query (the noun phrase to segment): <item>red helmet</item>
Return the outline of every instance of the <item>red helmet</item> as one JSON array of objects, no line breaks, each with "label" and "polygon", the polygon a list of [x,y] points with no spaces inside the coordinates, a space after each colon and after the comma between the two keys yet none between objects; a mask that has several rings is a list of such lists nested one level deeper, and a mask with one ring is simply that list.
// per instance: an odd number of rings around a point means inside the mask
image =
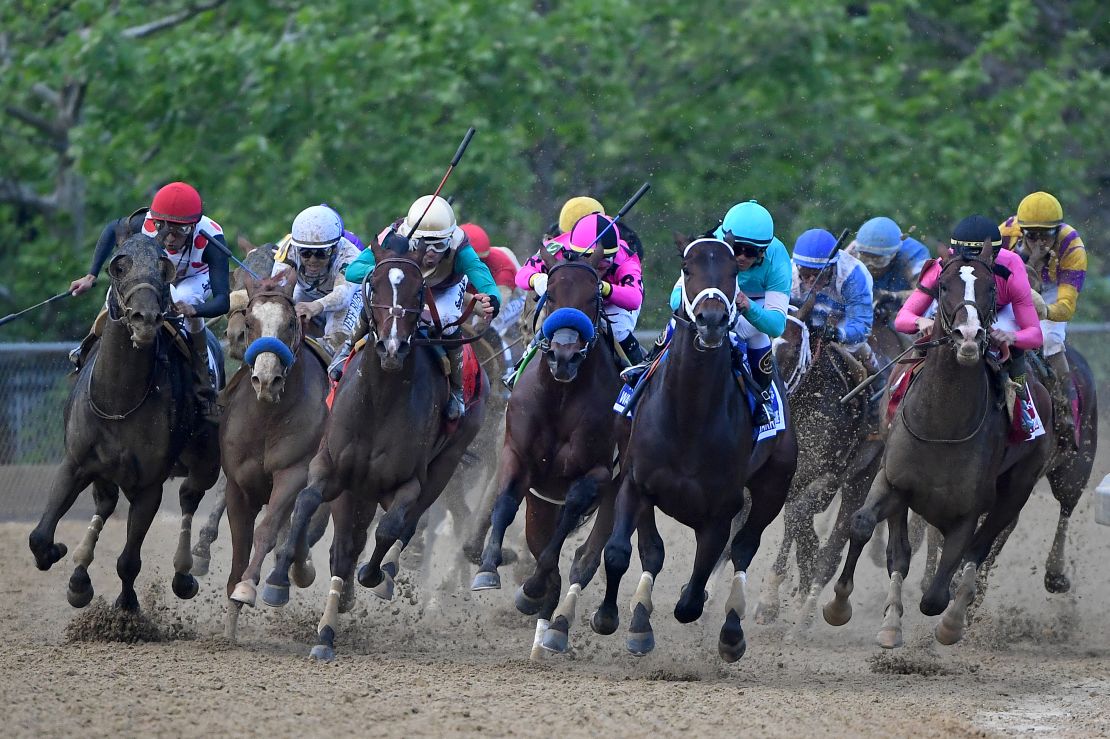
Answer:
[{"label": "red helmet", "polygon": [[161,188],[156,194],[150,206],[149,215],[151,219],[180,223],[195,223],[199,221],[203,212],[202,200],[198,192],[191,186],[183,182],[173,182]]},{"label": "red helmet", "polygon": [[481,259],[485,259],[490,254],[490,240],[485,230],[476,224],[468,223],[460,226],[467,236],[470,244]]}]

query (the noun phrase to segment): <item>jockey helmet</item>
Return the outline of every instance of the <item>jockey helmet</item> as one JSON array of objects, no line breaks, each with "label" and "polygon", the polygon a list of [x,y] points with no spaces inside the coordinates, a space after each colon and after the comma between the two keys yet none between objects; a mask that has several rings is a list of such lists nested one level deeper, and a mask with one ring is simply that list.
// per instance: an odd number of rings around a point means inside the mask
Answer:
[{"label": "jockey helmet", "polygon": [[203,207],[200,195],[193,187],[183,182],[173,182],[159,189],[154,197],[149,210],[149,217],[154,220],[189,224],[198,223],[203,213]]},{"label": "jockey helmet", "polygon": [[470,245],[481,259],[485,259],[489,255],[491,246],[489,237],[485,230],[476,224],[469,223],[459,226],[466,234]]},{"label": "jockey helmet", "polygon": [[[817,269],[822,269],[830,262],[829,258],[837,242],[836,238],[829,231],[822,229],[811,229],[802,233],[795,242],[792,260],[798,267]],[[835,258],[831,261],[835,262]]]},{"label": "jockey helmet", "polygon": [[[456,217],[450,204],[443,197],[427,195],[419,198],[410,206],[403,225],[403,234],[411,239],[423,239],[430,242],[444,241],[453,236],[457,228]],[[418,225],[420,227],[413,233],[413,227]]]},{"label": "jockey helmet", "polygon": [[1022,228],[1054,228],[1063,222],[1063,214],[1061,204],[1054,196],[1047,192],[1039,191],[1027,195],[1020,203],[1017,212],[1018,225]]},{"label": "jockey helmet", "polygon": [[768,210],[754,200],[736,204],[730,208],[721,224],[714,232],[714,236],[729,243],[740,242],[752,245],[761,250],[766,249],[774,239],[774,221]]},{"label": "jockey helmet", "polygon": [[903,240],[901,229],[891,218],[879,216],[868,220],[859,228],[854,243],[856,250],[862,253],[891,258],[895,255]]},{"label": "jockey helmet", "polygon": [[294,220],[291,229],[292,245],[300,249],[323,249],[335,247],[342,237],[343,229],[343,223],[337,212],[329,206],[320,204],[308,207],[300,212]]},{"label": "jockey helmet", "polygon": [[605,255],[610,257],[616,254],[621,246],[628,250],[628,245],[621,237],[617,225],[607,216],[595,213],[590,213],[579,219],[573,226],[570,232],[567,245],[570,250],[579,253],[592,252],[592,247],[600,246],[603,250]]},{"label": "jockey helmet", "polygon": [[605,215],[604,207],[598,200],[587,196],[577,196],[566,201],[560,212],[558,226],[560,233],[568,233],[581,218],[592,213],[598,213]]},{"label": "jockey helmet", "polygon": [[966,256],[977,256],[982,252],[984,241],[989,240],[995,249],[1001,247],[1002,239],[998,225],[984,216],[976,214],[965,218],[958,223],[953,230],[950,241],[951,247],[956,253]]}]

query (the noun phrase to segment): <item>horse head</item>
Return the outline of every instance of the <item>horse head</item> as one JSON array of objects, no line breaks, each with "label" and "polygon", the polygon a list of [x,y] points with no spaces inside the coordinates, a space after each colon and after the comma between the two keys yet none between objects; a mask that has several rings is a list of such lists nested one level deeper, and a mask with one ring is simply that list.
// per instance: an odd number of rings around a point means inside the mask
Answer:
[{"label": "horse head", "polygon": [[424,305],[425,284],[421,264],[425,249],[423,243],[414,251],[410,251],[409,241],[395,232],[389,232],[380,245],[375,237],[370,244],[377,262],[368,280],[368,290],[364,298],[364,308],[383,370],[394,372],[400,370],[410,351]]},{"label": "horse head", "polygon": [[251,382],[259,401],[278,403],[281,399],[287,376],[293,365],[303,337],[303,328],[295,310],[293,294],[296,286],[296,279],[291,270],[284,270],[276,276],[256,280],[248,274],[243,277],[248,299],[244,319],[246,349],[244,353],[244,361],[251,369]]},{"label": "horse head", "polygon": [[595,342],[601,313],[600,276],[598,269],[605,252],[599,244],[587,255],[578,255],[567,250],[565,259],[561,261],[542,247],[540,253],[547,269],[548,281],[545,301],[550,313],[542,325],[540,346],[554,379],[560,382],[570,382],[574,380],[590,348]]},{"label": "horse head", "polygon": [[165,315],[169,288],[176,274],[175,267],[152,238],[139,234],[128,236],[117,232],[117,249],[107,266],[112,288],[112,299],[109,304],[110,312],[122,311],[122,318],[129,330],[132,343],[137,348],[148,347],[154,342]]},{"label": "horse head", "polygon": [[738,268],[732,248],[725,242],[715,238],[699,238],[683,245],[682,240],[676,239],[682,259],[682,276],[680,280],[682,305],[680,309],[695,326],[697,333],[697,341],[703,348],[718,348],[723,344],[737,317],[735,298],[739,291],[737,283]]},{"label": "horse head", "polygon": [[934,337],[939,330],[940,338],[949,340],[955,349],[957,361],[964,366],[973,366],[979,363],[989,340],[989,332],[995,318],[996,304],[996,290],[993,268],[994,251],[987,240],[980,255],[955,254],[945,259],[937,284],[937,319],[934,329]]},{"label": "horse head", "polygon": [[[226,332],[229,356],[242,360],[247,346],[250,342],[246,325],[246,310],[249,298],[246,293],[246,279],[250,276],[243,267],[238,267],[231,273],[231,293]],[[256,248],[240,235],[239,240],[240,249],[246,244],[251,246],[244,260],[246,267],[258,275],[270,275],[273,270],[275,244],[269,243]]]}]

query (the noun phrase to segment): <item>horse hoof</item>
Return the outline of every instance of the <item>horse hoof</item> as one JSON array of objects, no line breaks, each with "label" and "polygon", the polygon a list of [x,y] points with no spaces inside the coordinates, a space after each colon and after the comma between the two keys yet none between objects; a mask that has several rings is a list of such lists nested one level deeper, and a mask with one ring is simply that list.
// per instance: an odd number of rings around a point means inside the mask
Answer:
[{"label": "horse hoof", "polygon": [[52,543],[42,546],[38,546],[32,537],[31,544],[31,548],[36,561],[36,567],[42,571],[47,571],[57,562],[61,560],[68,552],[67,545],[60,543]]},{"label": "horse hoof", "polygon": [[560,654],[567,653],[569,646],[569,625],[565,616],[558,616],[550,625],[544,633],[541,642],[541,646],[549,652]]},{"label": "horse hoof", "polygon": [[538,613],[543,604],[543,598],[532,598],[524,591],[524,587],[520,586],[516,591],[515,596],[515,605],[518,611],[525,615],[534,615]]},{"label": "horse hoof", "polygon": [[480,571],[475,575],[471,588],[472,591],[479,591],[496,589],[500,589],[501,583],[499,575],[496,571],[492,572],[484,572]]},{"label": "horse hoof", "polygon": [[756,624],[763,625],[771,624],[777,620],[779,612],[779,606],[776,602],[775,604],[761,602],[757,604],[754,616],[754,620]]},{"label": "horse hoof", "polygon": [[1062,573],[1054,573],[1046,572],[1044,578],[1044,583],[1046,591],[1056,594],[1067,593],[1070,589],[1070,581],[1068,577]]},{"label": "horse hoof", "polygon": [[174,593],[179,599],[186,600],[190,599],[196,596],[199,590],[199,585],[196,579],[191,574],[185,573],[175,573],[172,582],[172,589]]},{"label": "horse hoof", "polygon": [[318,644],[318,645],[313,646],[310,652],[310,656],[317,661],[331,662],[335,656],[334,648],[330,646]]},{"label": "horse hoof", "polygon": [[738,661],[743,657],[746,652],[746,638],[742,637],[737,644],[727,644],[724,640],[719,640],[718,647],[719,656],[727,663],[733,663]]},{"label": "horse hoof", "polygon": [[247,581],[242,581],[236,585],[230,597],[231,600],[241,604],[253,607],[256,606],[257,590],[254,584]]},{"label": "horse hoof", "polygon": [[629,633],[626,643],[627,650],[633,655],[639,657],[647,655],[655,649],[655,642],[653,630],[641,633]]},{"label": "horse hoof", "polygon": [[263,602],[267,605],[273,607],[281,607],[287,604],[289,600],[289,587],[286,585],[274,585],[267,582],[263,587],[261,595]]},{"label": "horse hoof", "polygon": [[69,581],[67,589],[67,599],[71,606],[75,608],[82,608],[88,605],[91,601],[94,595],[94,590],[85,565],[78,565],[74,570]]},{"label": "horse hoof", "polygon": [[388,602],[393,600],[395,588],[395,584],[393,578],[387,573],[383,572],[383,576],[380,582],[375,586],[370,588],[371,593],[380,599]]},{"label": "horse hoof", "polygon": [[960,625],[955,626],[949,623],[947,619],[942,618],[935,628],[934,633],[937,642],[945,646],[950,646],[955,644],[962,639],[964,632],[964,628]]},{"label": "horse hoof", "polygon": [[316,571],[313,563],[311,559],[307,559],[304,563],[296,562],[291,566],[290,575],[292,581],[297,587],[302,589],[310,587],[314,582],[316,575]]},{"label": "horse hoof", "polygon": [[822,610],[822,614],[827,624],[834,626],[842,626],[849,622],[852,615],[852,608],[849,600],[841,601],[834,599],[826,603]]},{"label": "horse hoof", "polygon": [[603,610],[602,606],[592,616],[590,624],[594,632],[600,635],[610,635],[614,633],[618,627],[619,623],[619,617],[614,606],[611,612]]},{"label": "horse hoof", "polygon": [[879,646],[884,649],[895,649],[903,646],[903,639],[902,628],[882,628],[878,633],[876,640]]},{"label": "horse hoof", "polygon": [[209,574],[210,564],[210,557],[206,555],[202,555],[194,551],[193,554],[193,565],[190,572],[195,576],[205,576]]}]

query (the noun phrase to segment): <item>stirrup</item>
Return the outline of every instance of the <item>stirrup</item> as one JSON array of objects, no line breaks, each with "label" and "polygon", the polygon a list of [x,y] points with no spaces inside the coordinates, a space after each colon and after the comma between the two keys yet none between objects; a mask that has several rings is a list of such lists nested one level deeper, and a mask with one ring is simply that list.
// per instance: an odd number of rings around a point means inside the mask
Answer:
[{"label": "stirrup", "polygon": [[338,382],[343,373],[344,366],[351,353],[353,347],[353,343],[349,338],[339,347],[327,369],[328,375],[332,380]]},{"label": "stirrup", "polygon": [[459,419],[465,411],[465,402],[463,398],[463,390],[451,388],[449,398],[445,410],[445,415],[448,420],[453,421]]},{"label": "stirrup", "polygon": [[644,362],[632,365],[624,369],[620,372],[620,376],[623,381],[630,386],[635,386],[650,366],[650,362]]}]

